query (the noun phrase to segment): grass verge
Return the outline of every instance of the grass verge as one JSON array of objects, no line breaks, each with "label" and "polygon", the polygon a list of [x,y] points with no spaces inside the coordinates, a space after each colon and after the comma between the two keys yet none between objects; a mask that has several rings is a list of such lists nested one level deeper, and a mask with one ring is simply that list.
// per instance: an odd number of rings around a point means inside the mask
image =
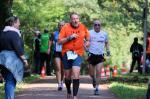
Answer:
[{"label": "grass verge", "polygon": [[147,88],[146,84],[144,84],[140,86],[130,85],[132,84],[128,85],[130,84],[120,83],[115,82],[110,85],[110,90],[118,96],[118,99],[146,99],[146,94]]}]

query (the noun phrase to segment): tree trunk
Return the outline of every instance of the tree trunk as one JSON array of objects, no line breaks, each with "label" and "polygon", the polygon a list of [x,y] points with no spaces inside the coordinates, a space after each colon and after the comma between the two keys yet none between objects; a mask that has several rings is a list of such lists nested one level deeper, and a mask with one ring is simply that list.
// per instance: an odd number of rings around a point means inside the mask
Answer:
[{"label": "tree trunk", "polygon": [[0,29],[1,31],[4,27],[4,25],[6,18],[7,18],[11,16],[12,16],[11,7],[12,9],[13,0],[0,0]]}]

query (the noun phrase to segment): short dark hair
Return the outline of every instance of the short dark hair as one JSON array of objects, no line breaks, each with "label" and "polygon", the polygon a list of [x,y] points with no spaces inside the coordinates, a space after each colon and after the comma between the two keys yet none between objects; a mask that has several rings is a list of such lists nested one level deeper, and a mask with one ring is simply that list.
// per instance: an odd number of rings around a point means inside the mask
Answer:
[{"label": "short dark hair", "polygon": [[138,38],[136,36],[134,39],[134,42],[138,42]]},{"label": "short dark hair", "polygon": [[70,19],[72,15],[76,15],[81,16],[76,12],[71,12],[70,15]]},{"label": "short dark hair", "polygon": [[12,16],[8,18],[5,20],[5,26],[12,26],[19,18],[16,16]]},{"label": "short dark hair", "polygon": [[48,33],[49,31],[46,27],[44,30],[44,33]]}]

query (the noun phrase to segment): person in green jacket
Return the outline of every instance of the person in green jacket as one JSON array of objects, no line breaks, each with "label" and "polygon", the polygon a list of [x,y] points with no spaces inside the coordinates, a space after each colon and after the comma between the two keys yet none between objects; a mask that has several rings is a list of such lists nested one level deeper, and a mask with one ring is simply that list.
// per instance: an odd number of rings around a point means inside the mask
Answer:
[{"label": "person in green jacket", "polygon": [[41,62],[41,66],[40,70],[42,70],[42,67],[45,66],[45,61],[46,63],[46,73],[47,75],[51,75],[50,70],[50,51],[52,43],[50,34],[47,32],[49,32],[48,29],[44,29],[44,33],[41,34],[40,43],[40,48]]}]

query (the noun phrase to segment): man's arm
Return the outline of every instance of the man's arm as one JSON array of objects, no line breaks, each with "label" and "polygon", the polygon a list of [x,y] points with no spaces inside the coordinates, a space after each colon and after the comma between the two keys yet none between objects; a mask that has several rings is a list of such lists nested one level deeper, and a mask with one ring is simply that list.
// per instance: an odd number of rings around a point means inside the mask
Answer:
[{"label": "man's arm", "polygon": [[58,39],[58,43],[63,44],[67,42],[77,38],[78,36],[78,35],[74,33],[75,34],[70,35],[65,38],[63,38],[59,40]]},{"label": "man's arm", "polygon": [[108,39],[106,43],[105,41],[105,45],[106,51],[107,56],[110,56],[110,49],[109,42]]},{"label": "man's arm", "polygon": [[106,42],[105,43],[106,50],[110,50],[109,47],[109,42],[108,41]]},{"label": "man's arm", "polygon": [[130,48],[130,52],[132,53],[133,45],[133,43]]},{"label": "man's arm", "polygon": [[65,25],[61,30],[59,34],[58,41],[59,44],[63,44],[67,42],[68,41],[66,37],[65,36]]},{"label": "man's arm", "polygon": [[90,45],[90,39],[89,38],[85,38],[85,46],[87,49]]},{"label": "man's arm", "polygon": [[48,52],[46,53],[50,54],[52,44],[53,40],[52,39],[52,34],[49,39],[48,46]]},{"label": "man's arm", "polygon": [[90,34],[87,28],[85,26],[85,35],[86,33],[85,38],[85,47],[89,47],[90,45]]}]

